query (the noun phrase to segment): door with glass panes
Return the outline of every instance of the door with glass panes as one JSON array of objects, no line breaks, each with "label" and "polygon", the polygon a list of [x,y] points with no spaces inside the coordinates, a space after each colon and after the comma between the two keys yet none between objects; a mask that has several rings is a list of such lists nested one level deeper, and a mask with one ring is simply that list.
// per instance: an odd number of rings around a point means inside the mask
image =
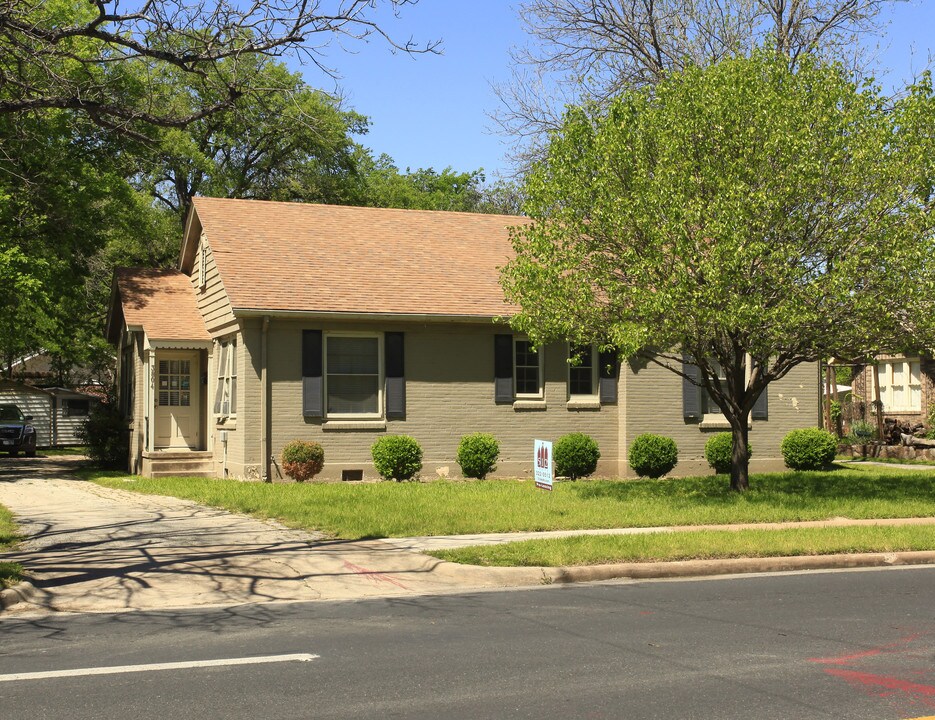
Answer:
[{"label": "door with glass panes", "polygon": [[198,449],[200,441],[199,424],[199,354],[195,352],[157,352],[156,359],[155,427],[154,444],[156,448],[171,449]]}]

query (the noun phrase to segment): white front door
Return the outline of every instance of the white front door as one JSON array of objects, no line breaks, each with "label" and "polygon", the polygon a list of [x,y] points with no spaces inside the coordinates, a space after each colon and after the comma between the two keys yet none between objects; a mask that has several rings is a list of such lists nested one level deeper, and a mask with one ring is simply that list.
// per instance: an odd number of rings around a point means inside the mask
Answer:
[{"label": "white front door", "polygon": [[154,443],[156,448],[195,449],[200,448],[200,434],[199,381],[200,373],[198,352],[156,352],[155,430]]}]

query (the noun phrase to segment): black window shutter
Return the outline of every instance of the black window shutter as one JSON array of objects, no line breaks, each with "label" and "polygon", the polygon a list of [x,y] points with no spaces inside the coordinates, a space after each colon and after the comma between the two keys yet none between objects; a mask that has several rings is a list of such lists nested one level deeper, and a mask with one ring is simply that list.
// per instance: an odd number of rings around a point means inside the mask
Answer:
[{"label": "black window shutter", "polygon": [[494,336],[495,368],[495,403],[512,403],[514,398],[513,393],[513,337],[509,334],[498,334]]},{"label": "black window shutter", "polygon": [[698,366],[691,364],[691,356],[687,355],[683,355],[682,372],[689,377],[683,377],[682,388],[683,410],[683,417],[686,419],[701,419],[701,413],[699,389],[697,385],[692,382],[688,378],[696,380],[700,377]]},{"label": "black window shutter", "polygon": [[752,410],[752,419],[757,420],[764,420],[768,419],[768,387],[763,389],[754,404]]},{"label": "black window shutter", "polygon": [[322,330],[303,330],[302,337],[302,393],[303,415],[307,417],[323,417],[322,348]]},{"label": "black window shutter", "polygon": [[400,332],[386,332],[385,336],[386,418],[404,418],[406,413],[406,401],[404,363],[404,334]]},{"label": "black window shutter", "polygon": [[618,358],[616,352],[599,352],[599,399],[602,404],[607,403],[617,403],[617,380],[619,367]]}]

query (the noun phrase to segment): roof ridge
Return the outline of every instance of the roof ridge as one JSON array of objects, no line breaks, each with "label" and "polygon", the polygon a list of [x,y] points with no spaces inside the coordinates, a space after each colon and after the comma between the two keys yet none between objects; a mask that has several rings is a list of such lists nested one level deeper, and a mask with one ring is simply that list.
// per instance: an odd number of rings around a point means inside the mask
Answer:
[{"label": "roof ridge", "polygon": [[299,207],[310,207],[332,209],[344,211],[389,212],[404,214],[452,215],[467,216],[475,218],[505,218],[529,222],[528,216],[498,213],[487,213],[458,210],[438,210],[415,208],[401,208],[354,205],[345,205],[330,203],[282,201],[276,200],[266,200],[243,198],[223,198],[199,195],[192,198],[194,203],[204,202],[265,204],[270,205],[281,205],[294,208]]}]

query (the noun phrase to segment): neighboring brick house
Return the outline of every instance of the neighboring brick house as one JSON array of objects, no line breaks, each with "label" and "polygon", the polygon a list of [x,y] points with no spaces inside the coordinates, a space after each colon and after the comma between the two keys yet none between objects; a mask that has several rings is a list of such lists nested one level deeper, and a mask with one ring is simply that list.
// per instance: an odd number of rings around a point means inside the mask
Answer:
[{"label": "neighboring brick house", "polygon": [[853,392],[864,402],[868,419],[872,418],[872,403],[875,399],[874,373],[878,376],[884,418],[891,418],[910,425],[925,422],[930,409],[935,403],[935,359],[926,355],[895,355],[881,354],[876,357],[876,365],[870,364],[861,368],[853,380]]},{"label": "neighboring brick house", "polygon": [[[460,475],[455,456],[460,436],[474,431],[492,432],[501,442],[498,476],[531,475],[534,438],[553,439],[572,431],[588,432],[601,446],[600,475],[627,475],[626,451],[636,434],[655,431],[676,438],[680,451],[679,473],[704,472],[703,445],[710,433],[725,429],[723,419],[696,388],[662,368],[621,366],[587,347],[582,364],[570,369],[567,343],[552,343],[538,352],[501,320],[511,314],[499,284],[499,270],[513,255],[508,228],[526,222],[522,217],[196,198],[186,227],[177,271],[121,270],[116,274],[107,335],[117,347],[120,403],[131,423],[130,469],[147,475],[180,471],[255,479],[282,479],[278,460],[283,444],[297,438],[321,441],[327,457],[322,479],[375,478],[369,447],[382,434],[412,434],[424,447],[423,476]],[[753,469],[781,467],[779,443],[789,429],[819,424],[817,365],[802,365],[769,388],[752,419]]]}]

